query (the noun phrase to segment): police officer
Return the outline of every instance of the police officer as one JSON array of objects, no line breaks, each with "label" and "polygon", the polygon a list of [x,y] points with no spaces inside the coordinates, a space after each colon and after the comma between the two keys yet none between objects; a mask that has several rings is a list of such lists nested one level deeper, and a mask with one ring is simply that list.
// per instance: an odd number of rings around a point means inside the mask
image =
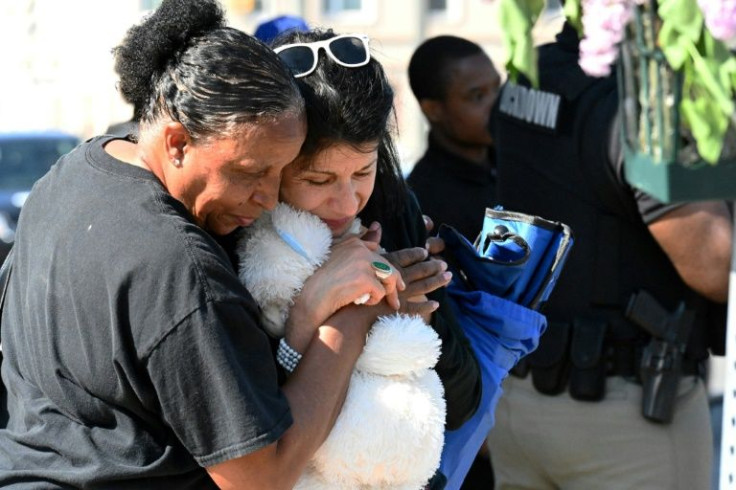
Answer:
[{"label": "police officer", "polygon": [[[506,381],[489,441],[498,488],[570,489],[575,488],[629,488],[710,489],[712,443],[707,396],[702,377],[709,346],[709,318],[715,303],[726,302],[732,231],[728,208],[721,201],[666,205],[629,186],[624,177],[617,119],[617,93],[615,76],[601,79],[587,77],[578,66],[578,36],[574,28],[566,24],[555,42],[539,48],[540,88],[508,83],[501,92],[492,116],[492,131],[497,151],[499,199],[503,207],[567,223],[573,229],[577,241],[545,310],[549,324],[538,349]],[[681,347],[665,343],[662,325],[683,337]],[[670,397],[662,391],[662,368],[676,366],[666,379]],[[664,345],[660,358],[653,349]]]}]

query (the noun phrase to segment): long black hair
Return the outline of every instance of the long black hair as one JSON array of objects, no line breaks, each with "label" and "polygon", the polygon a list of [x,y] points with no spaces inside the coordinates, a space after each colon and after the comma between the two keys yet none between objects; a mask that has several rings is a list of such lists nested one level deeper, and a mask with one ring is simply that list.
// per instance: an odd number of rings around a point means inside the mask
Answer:
[{"label": "long black hair", "polygon": [[[372,55],[369,63],[363,67],[350,68],[339,65],[320,50],[320,59],[314,72],[296,80],[305,100],[308,125],[307,136],[298,160],[293,165],[308,164],[317,153],[336,144],[347,143],[360,150],[368,143],[378,143],[378,155],[376,184],[372,195],[360,216],[364,222],[378,221],[384,224],[398,219],[398,214],[404,209],[407,193],[392,135],[396,124],[394,108],[394,92],[380,63]],[[308,43],[332,38],[337,35],[331,30],[314,29],[306,32],[290,31],[272,40],[272,47],[293,43]]]},{"label": "long black hair", "polygon": [[274,118],[291,111],[297,114],[303,112],[303,101],[293,78],[272,50],[254,38],[236,29],[225,27],[223,10],[216,0],[163,0],[160,6],[139,24],[129,29],[121,45],[114,49],[115,69],[120,78],[118,88],[123,98],[135,107],[134,118],[145,124],[167,116],[183,125],[194,140],[217,136],[228,137],[237,125],[261,118]]}]

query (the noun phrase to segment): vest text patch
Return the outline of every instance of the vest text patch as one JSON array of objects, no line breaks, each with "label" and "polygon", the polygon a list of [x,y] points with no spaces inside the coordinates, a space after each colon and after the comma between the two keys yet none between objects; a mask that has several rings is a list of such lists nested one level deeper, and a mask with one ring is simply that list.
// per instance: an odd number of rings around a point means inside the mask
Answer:
[{"label": "vest text patch", "polygon": [[514,84],[509,82],[502,92],[499,108],[500,112],[518,120],[551,130],[555,130],[557,125],[561,99],[560,95]]}]

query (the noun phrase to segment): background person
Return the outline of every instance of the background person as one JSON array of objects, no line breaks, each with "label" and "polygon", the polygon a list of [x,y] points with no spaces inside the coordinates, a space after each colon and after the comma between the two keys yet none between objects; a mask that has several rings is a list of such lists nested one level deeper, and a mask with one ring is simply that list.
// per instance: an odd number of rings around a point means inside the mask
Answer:
[{"label": "background person", "polygon": [[[647,488],[710,489],[712,446],[707,396],[702,377],[711,339],[709,318],[716,303],[726,302],[732,231],[726,204],[719,202],[664,204],[628,185],[623,172],[615,75],[605,78],[587,78],[578,65],[578,36],[574,28],[566,24],[554,43],[539,48],[540,89],[506,84],[494,109],[493,132],[497,153],[499,199],[503,207],[567,223],[575,234],[575,245],[544,311],[549,323],[537,350],[527,358],[529,368],[506,380],[489,441],[498,489]],[[642,387],[644,351],[658,345],[652,334],[625,314],[631,298],[644,290],[666,311],[653,314],[658,324],[664,323],[682,301],[694,319],[672,325],[692,327],[679,370],[673,374],[677,398],[661,405],[674,411],[670,422],[660,413],[643,414],[643,399],[655,393]],[[545,117],[527,122],[519,107],[544,102]]]},{"label": "background person", "polygon": [[408,69],[410,86],[430,127],[427,150],[414,167],[408,178],[409,185],[415,193],[424,213],[431,217],[437,225],[444,223],[454,227],[472,242],[481,230],[485,208],[496,205],[496,185],[493,141],[488,126],[491,109],[497,95],[501,79],[491,60],[479,45],[463,38],[452,36],[438,36],[427,40],[416,49],[411,58]]},{"label": "background person", "polygon": [[[258,324],[257,307],[215,238],[247,225],[276,203],[281,171],[298,155],[306,133],[303,102],[293,78],[273,52],[257,40],[226,26],[218,3],[205,0],[167,0],[141,24],[131,28],[115,54],[123,97],[131,101],[144,101],[138,142],[107,136],[93,138],[62,158],[35,187],[27,200],[18,226],[12,275],[2,319],[3,381],[8,390],[9,423],[0,433],[0,485],[4,488],[275,488],[291,488],[307,462],[331,428],[368,328],[379,314],[394,311],[386,305],[339,308],[361,291],[371,293],[371,305],[395,293],[397,277],[379,281],[369,263],[381,259],[374,244],[353,240],[332,255],[320,279],[306,286],[302,295],[324,299],[293,310],[286,339],[304,354],[298,371],[280,387],[267,337]],[[413,308],[431,310],[433,305],[419,302]]]},{"label": "background person", "polygon": [[283,33],[291,30],[304,31],[309,30],[309,26],[303,18],[295,15],[280,15],[266,21],[261,22],[256,28],[253,36],[265,43],[270,43],[274,38]]}]

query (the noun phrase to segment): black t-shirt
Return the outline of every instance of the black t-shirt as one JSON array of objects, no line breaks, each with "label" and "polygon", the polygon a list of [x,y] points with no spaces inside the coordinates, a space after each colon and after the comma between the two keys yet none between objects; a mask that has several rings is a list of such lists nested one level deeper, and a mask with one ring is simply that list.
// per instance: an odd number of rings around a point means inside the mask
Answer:
[{"label": "black t-shirt", "polygon": [[423,212],[434,221],[436,229],[443,223],[452,226],[472,242],[481,231],[486,208],[492,208],[497,204],[496,181],[493,162],[494,154],[491,148],[489,152],[489,159],[485,165],[479,165],[445,150],[436,143],[430,133],[427,150],[424,155],[416,164],[407,179],[409,185],[416,195]]},{"label": "black t-shirt", "polygon": [[109,138],[95,138],[67,155],[34,187],[23,208],[16,237],[13,271],[2,320],[3,380],[8,390],[9,424],[0,434],[0,485],[4,488],[216,488],[203,468],[255,451],[277,440],[292,423],[287,401],[277,386],[276,373],[266,334],[258,327],[256,304],[239,281],[223,249],[193,221],[181,203],[172,198],[150,172],[115,160],[102,149]]}]

